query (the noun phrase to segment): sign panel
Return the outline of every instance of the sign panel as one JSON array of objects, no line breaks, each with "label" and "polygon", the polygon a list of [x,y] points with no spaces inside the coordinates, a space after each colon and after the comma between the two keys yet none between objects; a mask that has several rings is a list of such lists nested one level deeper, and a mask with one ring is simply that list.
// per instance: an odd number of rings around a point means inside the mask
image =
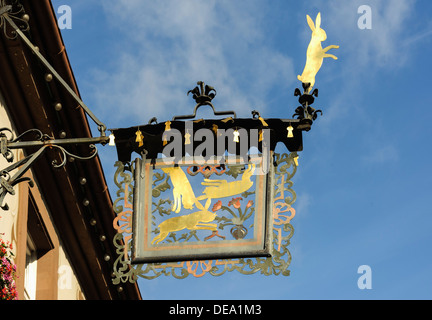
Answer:
[{"label": "sign panel", "polygon": [[134,177],[135,181],[132,253],[132,263],[145,263],[249,257],[270,256],[271,249],[273,192],[273,166],[268,164],[268,158],[252,154],[246,162],[243,157],[226,157],[221,165],[220,159],[196,162],[193,157],[186,157],[177,163],[167,158],[152,160],[136,159]]}]

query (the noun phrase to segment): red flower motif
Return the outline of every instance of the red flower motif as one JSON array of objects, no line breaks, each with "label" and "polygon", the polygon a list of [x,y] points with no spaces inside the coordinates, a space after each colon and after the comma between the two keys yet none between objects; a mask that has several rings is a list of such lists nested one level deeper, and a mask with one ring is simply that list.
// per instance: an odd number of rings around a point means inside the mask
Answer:
[{"label": "red flower motif", "polygon": [[240,208],[241,204],[240,206],[240,200],[244,200],[240,197],[236,197],[238,198],[233,198],[228,204],[228,206],[234,205],[232,206],[237,209]]},{"label": "red flower motif", "polygon": [[246,206],[246,208],[248,208],[252,206],[253,205],[253,201],[251,200],[249,200]]},{"label": "red flower motif", "polygon": [[222,201],[220,200],[218,201],[213,205],[212,210],[214,212],[218,210],[222,207]]}]

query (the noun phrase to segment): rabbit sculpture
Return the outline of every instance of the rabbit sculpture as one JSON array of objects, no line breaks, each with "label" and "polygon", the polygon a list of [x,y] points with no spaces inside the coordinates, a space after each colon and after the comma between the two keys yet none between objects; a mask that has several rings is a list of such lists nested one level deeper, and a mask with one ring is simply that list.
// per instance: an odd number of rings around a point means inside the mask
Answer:
[{"label": "rabbit sculpture", "polygon": [[323,59],[329,57],[337,60],[338,58],[332,54],[328,54],[327,51],[333,48],[336,49],[340,47],[337,45],[330,45],[323,49],[321,43],[321,42],[326,40],[327,38],[326,32],[320,27],[321,23],[321,15],[322,14],[318,13],[316,19],[315,24],[309,15],[307,15],[307,22],[309,26],[312,31],[311,39],[307,49],[307,55],[306,64],[302,74],[297,76],[298,80],[305,84],[309,84],[309,86],[306,86],[306,93],[310,92],[315,83],[315,77],[322,65]]}]

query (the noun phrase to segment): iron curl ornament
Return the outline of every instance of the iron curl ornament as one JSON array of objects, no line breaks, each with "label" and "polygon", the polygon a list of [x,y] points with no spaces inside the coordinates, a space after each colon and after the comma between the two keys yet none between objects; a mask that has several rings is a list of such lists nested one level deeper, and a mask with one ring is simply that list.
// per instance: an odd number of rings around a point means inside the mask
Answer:
[{"label": "iron curl ornament", "polygon": [[[89,160],[95,157],[98,153],[97,149],[94,143],[101,142],[100,138],[57,139],[55,139],[43,133],[38,129],[29,129],[15,138],[12,132],[9,128],[0,128],[0,153],[11,165],[6,168],[0,170],[0,207],[4,210],[8,210],[8,205],[4,201],[7,194],[15,195],[14,186],[22,182],[28,182],[32,188],[34,184],[30,178],[23,176],[31,167],[35,161],[39,159],[46,151],[54,149],[59,151],[59,155],[57,159],[52,160],[51,165],[57,169],[66,165],[68,157],[79,160]],[[84,144],[88,145],[90,154],[86,156],[79,156],[67,150],[63,145],[78,144]],[[14,156],[12,150],[15,149],[30,148],[28,147],[39,148],[37,151],[14,163]],[[18,171],[14,174],[11,173],[18,168]]]},{"label": "iron curl ornament", "polygon": [[4,0],[0,0],[0,29],[2,29],[4,34],[7,39],[12,40],[17,39],[18,35],[17,31],[7,23],[5,16],[6,15],[15,22],[18,27],[20,31],[25,32],[29,30],[29,16],[25,12],[23,5],[21,4],[19,0],[9,0],[11,1]]}]

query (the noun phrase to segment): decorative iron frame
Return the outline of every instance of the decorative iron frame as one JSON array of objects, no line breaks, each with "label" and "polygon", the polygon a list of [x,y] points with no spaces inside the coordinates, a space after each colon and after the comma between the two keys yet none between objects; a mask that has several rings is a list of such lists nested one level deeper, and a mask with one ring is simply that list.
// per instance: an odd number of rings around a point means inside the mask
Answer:
[{"label": "decorative iron frame", "polygon": [[288,247],[294,231],[291,221],[295,215],[295,210],[292,206],[296,200],[296,193],[292,188],[293,184],[292,180],[297,170],[297,160],[298,156],[296,152],[288,154],[274,154],[274,176],[275,182],[272,209],[272,234],[271,257],[247,257],[231,259],[194,260],[188,261],[132,264],[131,255],[134,213],[132,204],[135,185],[136,163],[132,164],[119,161],[115,163],[117,169],[113,180],[118,188],[116,193],[117,197],[114,203],[114,210],[118,214],[112,224],[118,233],[114,237],[113,242],[116,248],[117,257],[114,263],[114,277],[113,282],[117,284],[129,282],[134,283],[140,278],[149,279],[154,279],[162,275],[169,276],[179,279],[183,279],[189,276],[200,278],[207,274],[218,276],[231,271],[237,271],[243,274],[249,274],[260,273],[266,275],[282,275],[287,276],[291,273],[288,268],[291,262],[291,254]]}]

